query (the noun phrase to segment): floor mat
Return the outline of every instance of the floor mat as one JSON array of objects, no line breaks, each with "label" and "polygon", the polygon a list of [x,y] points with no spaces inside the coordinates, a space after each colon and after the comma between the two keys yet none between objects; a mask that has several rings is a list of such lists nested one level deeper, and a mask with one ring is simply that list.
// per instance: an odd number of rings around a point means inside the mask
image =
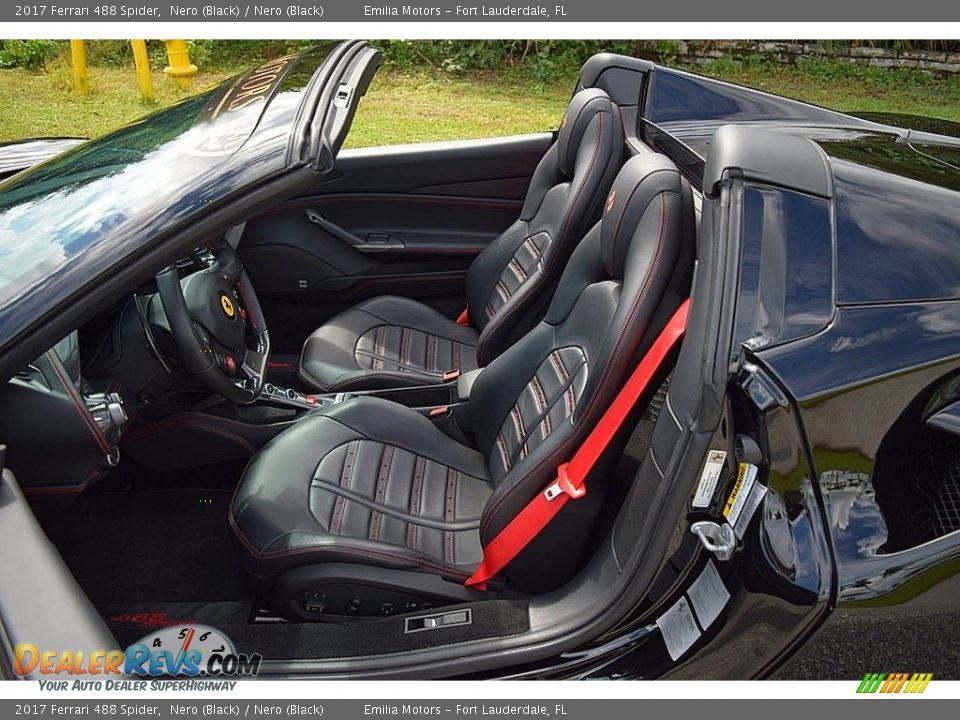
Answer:
[{"label": "floor mat", "polygon": [[176,603],[112,603],[98,608],[101,614],[121,646],[126,647],[149,634],[164,628],[187,624],[192,625],[206,625],[218,629],[246,623],[251,609],[251,601],[228,601],[224,602]]},{"label": "floor mat", "polygon": [[149,603],[208,602],[251,599],[253,590],[239,562],[233,543],[227,515],[232,492],[220,490],[135,490],[101,491],[95,490],[84,493],[65,511],[45,521],[47,532],[83,589],[98,608],[117,603]]},{"label": "floor mat", "polygon": [[247,458],[206,465],[175,470],[154,470],[142,466],[121,449],[121,462],[107,476],[95,486],[94,491],[98,492],[113,491],[155,491],[159,492],[180,491],[200,492],[217,491],[232,492],[236,487],[248,462]]}]

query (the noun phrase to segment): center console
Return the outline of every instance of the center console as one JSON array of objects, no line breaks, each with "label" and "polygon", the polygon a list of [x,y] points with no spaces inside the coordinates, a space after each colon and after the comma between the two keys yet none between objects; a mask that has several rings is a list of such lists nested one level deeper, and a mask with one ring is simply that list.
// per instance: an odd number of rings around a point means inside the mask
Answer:
[{"label": "center console", "polygon": [[356,391],[322,394],[311,394],[269,383],[265,385],[258,403],[298,410],[311,410],[343,402],[355,397],[374,397],[393,402],[418,410],[431,417],[436,417],[448,412],[454,412],[457,407],[465,405],[468,401],[473,382],[483,369],[478,369],[462,375],[458,374],[445,382],[431,385],[363,391]]},{"label": "center console", "polygon": [[346,393],[326,394],[307,394],[291,388],[286,388],[270,383],[266,383],[259,399],[260,402],[283,407],[293,408],[299,410],[311,410],[320,407],[341,402],[347,395]]},{"label": "center console", "polygon": [[[136,425],[124,432],[121,445],[126,454],[144,467],[154,470],[175,470],[230,461],[242,463],[280,433],[314,413],[358,397],[372,397],[404,405],[426,416],[442,430],[459,441],[465,442],[472,431],[468,412],[471,383],[481,371],[477,370],[434,385],[375,390],[331,393],[312,393],[273,382],[266,383],[260,396],[253,404],[239,405],[212,398],[209,393],[185,394],[181,403],[175,403],[173,398],[139,407]],[[110,416],[110,406],[100,403],[94,411],[95,416]]]}]

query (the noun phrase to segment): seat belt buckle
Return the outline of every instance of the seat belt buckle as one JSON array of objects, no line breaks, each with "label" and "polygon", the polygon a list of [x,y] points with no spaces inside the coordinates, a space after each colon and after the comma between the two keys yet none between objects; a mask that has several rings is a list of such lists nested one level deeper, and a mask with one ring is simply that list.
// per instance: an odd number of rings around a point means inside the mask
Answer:
[{"label": "seat belt buckle", "polygon": [[564,463],[557,467],[557,478],[551,485],[546,488],[543,494],[545,499],[549,502],[564,494],[573,499],[578,499],[582,497],[586,494],[586,488],[583,486],[576,486],[570,479],[567,471],[569,463]]},{"label": "seat belt buckle", "polygon": [[438,418],[445,415],[449,412],[449,406],[445,405],[441,406],[438,406],[431,409],[428,414],[428,417],[432,419]]},{"label": "seat belt buckle", "polygon": [[455,380],[460,377],[461,371],[458,369],[445,372],[441,375],[442,382],[446,383]]}]

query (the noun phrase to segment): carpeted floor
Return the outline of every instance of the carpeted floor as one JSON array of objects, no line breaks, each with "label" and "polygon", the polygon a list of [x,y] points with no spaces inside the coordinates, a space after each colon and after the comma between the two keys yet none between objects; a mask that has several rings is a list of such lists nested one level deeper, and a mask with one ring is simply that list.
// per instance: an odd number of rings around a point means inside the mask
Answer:
[{"label": "carpeted floor", "polygon": [[83,493],[66,511],[45,521],[47,532],[86,593],[97,607],[119,603],[170,602],[205,602],[252,599],[253,591],[241,567],[233,545],[227,515],[232,492],[227,490],[173,489],[169,490],[96,489]]}]

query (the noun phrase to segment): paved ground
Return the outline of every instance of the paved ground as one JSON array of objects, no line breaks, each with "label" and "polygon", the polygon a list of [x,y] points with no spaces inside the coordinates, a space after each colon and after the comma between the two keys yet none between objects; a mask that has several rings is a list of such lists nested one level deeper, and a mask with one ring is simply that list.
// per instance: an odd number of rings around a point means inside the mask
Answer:
[{"label": "paved ground", "polygon": [[816,679],[859,679],[868,672],[932,672],[935,680],[960,679],[960,609],[951,612],[931,610],[909,611],[896,609],[885,611],[873,609],[837,611],[813,640],[786,666],[775,675],[775,679],[809,680]]}]

